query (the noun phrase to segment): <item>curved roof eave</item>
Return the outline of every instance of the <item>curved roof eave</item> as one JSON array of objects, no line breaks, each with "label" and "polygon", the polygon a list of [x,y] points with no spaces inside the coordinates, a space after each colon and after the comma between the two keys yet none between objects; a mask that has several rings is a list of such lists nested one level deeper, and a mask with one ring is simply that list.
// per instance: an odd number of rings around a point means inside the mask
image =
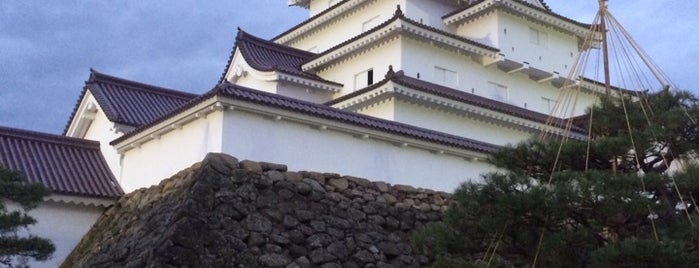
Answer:
[{"label": "curved roof eave", "polygon": [[451,38],[472,46],[495,53],[500,51],[498,48],[492,47],[464,37],[438,29],[421,23],[408,18],[405,16],[399,6],[398,6],[393,16],[381,24],[341,43],[326,50],[309,59],[302,64],[302,68],[317,60],[343,48],[365,37],[379,32],[393,23],[393,22],[400,21],[421,29],[427,31],[446,37]]},{"label": "curved roof eave", "polygon": [[[406,76],[402,71],[395,72],[391,67],[383,80],[370,86],[340,97],[323,104],[331,106],[371,92],[381,87],[387,83],[391,82],[429,94],[442,97],[486,109],[539,123],[553,123],[553,126],[563,125],[567,119],[559,118],[553,118],[549,115],[537,112],[512,105],[500,102],[470,93],[461,91],[414,78]],[[585,129],[573,127],[573,131],[580,133],[585,133]]]},{"label": "curved roof eave", "polygon": [[294,112],[311,116],[353,125],[378,131],[439,144],[476,152],[487,153],[495,152],[499,146],[484,142],[435,131],[401,123],[345,111],[324,105],[304,101],[279,95],[243,87],[225,82],[208,92],[158,120],[143,126],[110,142],[110,145],[117,145],[171,118],[178,116],[183,112],[200,104],[212,98],[219,96],[270,107]]}]

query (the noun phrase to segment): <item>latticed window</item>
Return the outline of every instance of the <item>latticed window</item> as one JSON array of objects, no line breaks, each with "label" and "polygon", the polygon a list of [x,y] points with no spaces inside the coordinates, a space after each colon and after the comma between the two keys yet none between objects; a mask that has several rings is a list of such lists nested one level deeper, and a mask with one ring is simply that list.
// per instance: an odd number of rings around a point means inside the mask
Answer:
[{"label": "latticed window", "polygon": [[506,86],[493,82],[488,82],[489,90],[489,97],[492,99],[503,102],[508,102],[509,100],[509,94],[508,89]]},{"label": "latticed window", "polygon": [[543,32],[533,28],[530,28],[530,43],[540,46],[547,46],[548,40],[548,34],[545,32]]},{"label": "latticed window", "polygon": [[435,66],[435,82],[444,85],[444,86],[455,87],[458,85],[458,77],[456,72],[439,66]]}]

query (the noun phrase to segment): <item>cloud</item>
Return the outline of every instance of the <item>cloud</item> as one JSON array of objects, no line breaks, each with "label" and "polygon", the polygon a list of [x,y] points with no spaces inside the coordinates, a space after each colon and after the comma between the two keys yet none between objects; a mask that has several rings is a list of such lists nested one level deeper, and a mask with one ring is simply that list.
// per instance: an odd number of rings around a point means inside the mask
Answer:
[{"label": "cloud", "polygon": [[[237,27],[264,38],[271,38],[307,18],[307,10],[296,7],[288,7],[280,0],[233,1],[229,0],[195,1],[191,0],[169,1],[159,0],[139,1],[135,0],[113,1],[58,1],[25,0],[21,1],[0,1],[0,72],[0,124],[56,133],[61,132],[88,76],[90,66],[106,73],[150,84],[201,93],[211,88],[218,80],[231,52]],[[667,72],[678,79],[678,83],[693,87],[697,80],[691,70],[699,69],[696,62],[699,46],[694,34],[699,21],[695,14],[699,1],[673,1],[672,5],[665,1],[634,0],[631,7],[628,2],[610,1],[610,7],[620,19]],[[547,0],[550,6],[561,15],[584,21],[590,21],[596,8],[596,1]]]}]

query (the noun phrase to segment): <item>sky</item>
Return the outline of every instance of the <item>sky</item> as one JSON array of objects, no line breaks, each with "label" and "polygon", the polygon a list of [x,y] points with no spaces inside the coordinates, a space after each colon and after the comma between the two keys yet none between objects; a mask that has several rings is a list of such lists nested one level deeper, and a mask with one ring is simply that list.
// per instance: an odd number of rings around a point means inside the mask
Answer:
[{"label": "sky", "polygon": [[[287,0],[209,0],[205,1],[123,0],[118,1],[80,0],[47,1],[43,0],[0,0],[0,126],[5,126],[61,134],[92,68],[102,73],[163,87],[196,93],[203,93],[213,88],[218,81],[230,55],[238,27],[256,36],[269,39],[308,18],[308,10],[296,7],[287,7]],[[611,0],[608,8],[678,87],[699,92],[699,77],[695,73],[699,66],[699,0]],[[557,13],[582,22],[591,23],[597,10],[598,0],[546,0],[547,4]]]}]

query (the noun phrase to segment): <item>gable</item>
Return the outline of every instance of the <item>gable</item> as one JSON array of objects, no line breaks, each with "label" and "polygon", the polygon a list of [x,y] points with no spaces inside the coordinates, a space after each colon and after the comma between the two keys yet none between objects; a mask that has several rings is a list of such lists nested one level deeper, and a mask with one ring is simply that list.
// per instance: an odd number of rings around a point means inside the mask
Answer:
[{"label": "gable", "polygon": [[91,70],[90,78],[86,81],[85,86],[64,131],[66,133],[71,130],[76,133],[78,129],[85,128],[80,126],[82,118],[89,119],[89,112],[95,108],[86,97],[92,96],[109,120],[114,123],[134,128],[150,122],[174,110],[192,99],[198,95],[154,86],[107,75]]},{"label": "gable", "polygon": [[314,90],[330,93],[338,91],[343,85],[335,82],[326,80],[313,73],[305,72],[300,67],[302,63],[315,56],[317,54],[282,45],[253,36],[239,29],[235,44],[225,70],[219,82],[220,83],[225,81],[270,92],[276,92],[279,87],[278,82],[282,82]]}]

